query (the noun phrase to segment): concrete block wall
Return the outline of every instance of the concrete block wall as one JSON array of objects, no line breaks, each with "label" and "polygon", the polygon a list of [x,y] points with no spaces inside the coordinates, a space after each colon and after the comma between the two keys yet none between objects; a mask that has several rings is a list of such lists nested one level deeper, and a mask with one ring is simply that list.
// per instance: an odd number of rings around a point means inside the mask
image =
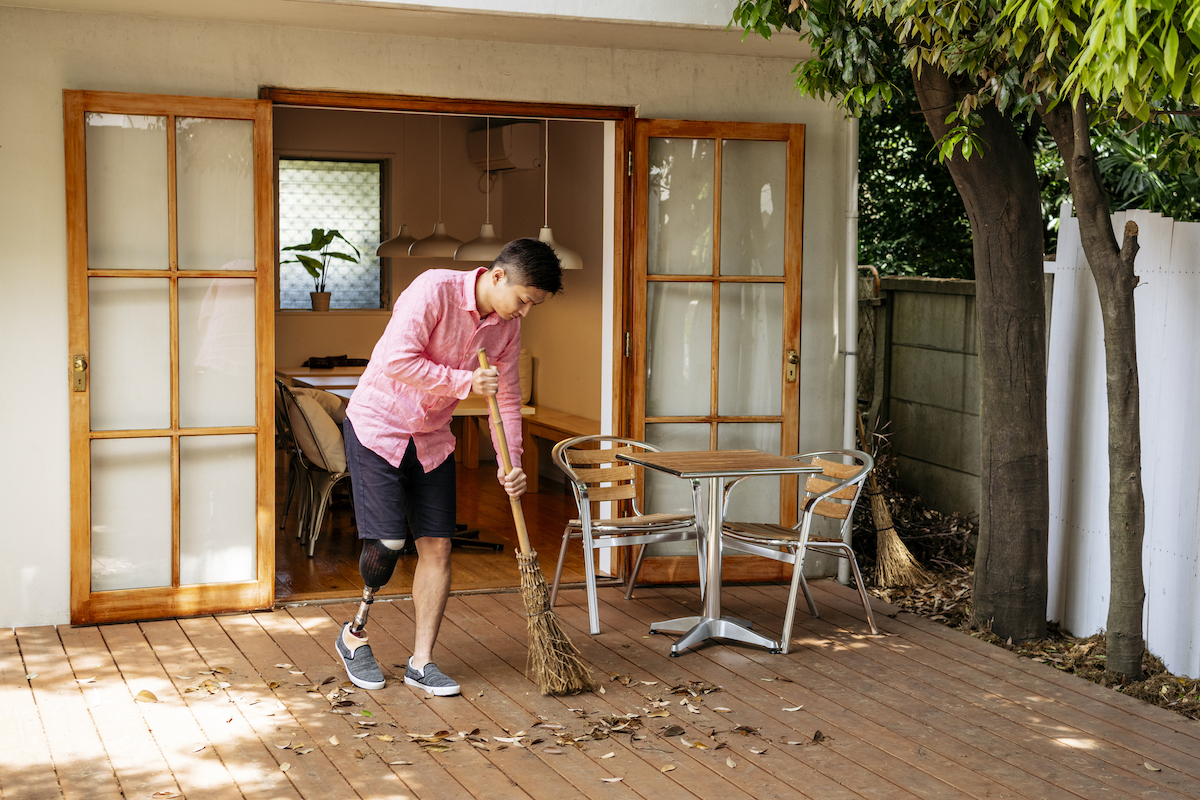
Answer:
[{"label": "concrete block wall", "polygon": [[978,513],[980,482],[980,430],[977,330],[974,281],[900,277],[883,278],[881,286],[884,301],[880,306],[876,351],[886,359],[881,410],[890,423],[891,438],[900,484],[907,490],[920,493],[929,507],[944,512]]}]

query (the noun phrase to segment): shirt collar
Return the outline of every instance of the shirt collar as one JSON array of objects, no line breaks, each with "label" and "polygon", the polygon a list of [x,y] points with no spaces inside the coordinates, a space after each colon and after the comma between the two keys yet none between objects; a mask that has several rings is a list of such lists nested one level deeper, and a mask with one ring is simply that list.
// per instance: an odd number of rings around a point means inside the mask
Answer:
[{"label": "shirt collar", "polygon": [[478,309],[475,289],[477,281],[480,275],[487,271],[488,267],[481,267],[462,273],[463,281],[462,308],[469,311],[474,312],[477,316],[481,316]]}]

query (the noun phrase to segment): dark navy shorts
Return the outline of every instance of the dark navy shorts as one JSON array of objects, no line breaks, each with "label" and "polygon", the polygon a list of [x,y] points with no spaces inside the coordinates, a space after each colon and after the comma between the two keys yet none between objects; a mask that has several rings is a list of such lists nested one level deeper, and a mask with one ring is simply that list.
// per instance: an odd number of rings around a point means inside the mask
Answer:
[{"label": "dark navy shorts", "polygon": [[415,442],[410,439],[400,466],[394,467],[385,459],[359,442],[356,436],[350,418],[346,418],[343,424],[346,458],[351,479],[354,510],[360,539],[403,539],[407,537],[448,537],[456,534],[456,470],[453,454],[427,474],[419,461]]}]

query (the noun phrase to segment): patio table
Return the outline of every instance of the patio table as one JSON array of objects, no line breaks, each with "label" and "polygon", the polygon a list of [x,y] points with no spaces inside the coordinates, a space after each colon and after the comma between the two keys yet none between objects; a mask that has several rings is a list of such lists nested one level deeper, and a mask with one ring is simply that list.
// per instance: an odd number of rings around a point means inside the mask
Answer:
[{"label": "patio table", "polygon": [[617,455],[618,459],[686,479],[708,479],[709,493],[705,519],[697,521],[700,534],[705,537],[706,575],[701,614],[653,623],[650,630],[652,634],[662,632],[684,634],[671,647],[670,656],[678,656],[683,649],[709,639],[728,639],[766,647],[774,652],[781,648],[781,643],[750,630],[751,625],[747,620],[721,615],[721,562],[723,513],[723,484],[726,479],[757,475],[782,475],[820,472],[819,467],[756,450],[717,450],[709,451],[649,452]]}]

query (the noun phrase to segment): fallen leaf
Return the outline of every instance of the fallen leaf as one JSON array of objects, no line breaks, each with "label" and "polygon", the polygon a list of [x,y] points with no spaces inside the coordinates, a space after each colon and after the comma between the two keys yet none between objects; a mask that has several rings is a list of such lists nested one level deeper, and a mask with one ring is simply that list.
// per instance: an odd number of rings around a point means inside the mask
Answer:
[{"label": "fallen leaf", "polygon": [[676,765],[668,764],[660,768],[660,772],[665,773],[676,769]]},{"label": "fallen leaf", "polygon": [[292,744],[290,740],[282,744],[274,743],[273,746],[278,749],[286,749],[291,748]]},{"label": "fallen leaf", "polygon": [[1145,769],[1155,772],[1161,771],[1161,768],[1149,762],[1144,762]]},{"label": "fallen leaf", "polygon": [[391,765],[397,765],[406,766],[413,765],[414,762],[406,761],[395,761],[391,762],[387,762]]},{"label": "fallen leaf", "polygon": [[609,752],[609,753],[602,756],[600,757],[603,759],[607,759],[615,757],[615,752]]},{"label": "fallen leaf", "polygon": [[141,690],[135,697],[136,701],[151,703],[158,703],[158,699],[153,693],[148,690]]},{"label": "fallen leaf", "polygon": [[354,756],[358,759],[362,759],[365,757],[363,753],[359,750],[356,749],[354,752]]},{"label": "fallen leaf", "polygon": [[291,769],[291,764],[288,762],[284,762],[280,764],[280,769],[282,772],[286,772]]},{"label": "fallen leaf", "polygon": [[[599,687],[599,691],[602,695],[606,693],[604,687]],[[604,779],[607,780],[622,780],[619,778],[617,779]]]},{"label": "fallen leaf", "polygon": [[361,709],[361,715],[367,717],[373,717],[373,713],[367,709],[363,709],[362,711]]},{"label": "fallen leaf", "polygon": [[423,745],[421,748],[427,752],[447,752],[451,750],[451,746],[444,744],[434,744],[430,745]]},{"label": "fallen leaf", "polygon": [[233,672],[230,668],[222,666],[218,666],[213,669],[213,672],[217,673],[226,674],[230,674]]},{"label": "fallen leaf", "polygon": [[293,665],[289,663],[281,663],[279,664],[275,664],[274,666],[278,668],[282,668],[287,669],[291,668]]},{"label": "fallen leaf", "polygon": [[646,715],[649,718],[659,718],[666,717],[670,716],[670,712],[664,709],[658,709],[658,710],[651,712]]},{"label": "fallen leaf", "polygon": [[782,708],[783,711],[788,712],[793,712],[801,710],[804,706],[802,705],[794,707],[788,707]]},{"label": "fallen leaf", "polygon": [[337,679],[333,675],[323,680],[320,685],[323,686],[333,682]]},{"label": "fallen leaf", "polygon": [[750,752],[761,755],[766,753],[766,749],[762,749],[750,748]]},{"label": "fallen leaf", "polygon": [[819,730],[814,733],[812,740],[814,743],[818,743],[822,741],[826,738],[824,734]]},{"label": "fallen leaf", "polygon": [[363,739],[371,735],[369,731],[365,733],[357,734],[353,738],[359,739]]},{"label": "fallen leaf", "polygon": [[660,735],[668,737],[682,735],[685,731],[680,725],[672,725],[664,728]]},{"label": "fallen leaf", "polygon": [[302,675],[306,673],[302,670],[290,670],[290,673],[296,675]]},{"label": "fallen leaf", "polygon": [[736,763],[731,756],[727,756],[726,763],[729,768],[736,768]]},{"label": "fallen leaf", "polygon": [[183,796],[173,791],[160,791],[152,794],[151,797],[154,798],[178,798]]},{"label": "fallen leaf", "polygon": [[611,777],[602,779],[603,782],[609,783],[613,783],[622,781],[624,779],[621,777]]},{"label": "fallen leaf", "polygon": [[38,677],[38,673],[34,672],[35,673],[27,673],[25,677],[26,677],[27,680],[31,680]]},{"label": "fallen leaf", "polygon": [[542,753],[555,755],[564,753],[562,749],[555,747],[547,747],[542,749]]},{"label": "fallen leaf", "polygon": [[381,735],[376,735],[376,739],[385,742],[393,742],[395,738],[390,735],[385,734]]},{"label": "fallen leaf", "polygon": [[90,677],[88,678],[76,679],[76,683],[86,684],[95,682],[95,677]]},{"label": "fallen leaf", "polygon": [[713,710],[719,713],[731,713],[731,709],[724,707],[714,707]]},{"label": "fallen leaf", "polygon": [[197,753],[202,751],[202,750],[206,749],[207,745],[200,745],[198,746],[192,750],[193,753]]},{"label": "fallen leaf", "polygon": [[336,746],[340,746],[340,741],[336,735],[329,737],[329,741],[331,745]]}]

